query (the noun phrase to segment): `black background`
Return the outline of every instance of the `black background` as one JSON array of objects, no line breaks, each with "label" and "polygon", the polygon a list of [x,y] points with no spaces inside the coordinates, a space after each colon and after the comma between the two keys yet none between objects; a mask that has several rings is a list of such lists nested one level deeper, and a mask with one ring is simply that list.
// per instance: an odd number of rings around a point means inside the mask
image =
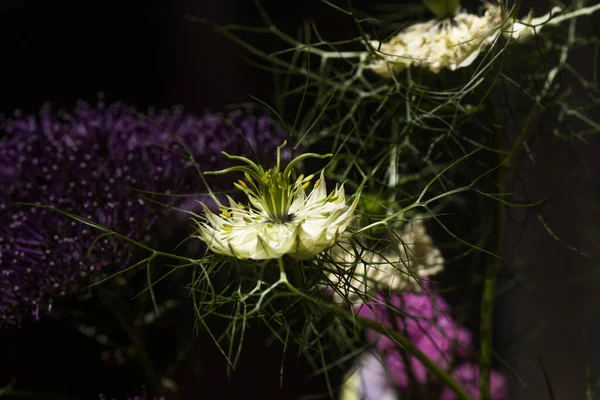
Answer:
[{"label": "black background", "polygon": [[[71,108],[78,98],[94,103],[97,92],[104,92],[108,101],[123,101],[141,109],[182,104],[190,111],[199,113],[208,108],[218,110],[226,104],[249,100],[248,93],[268,101],[272,92],[270,74],[254,69],[245,63],[238,48],[206,26],[191,23],[183,17],[188,13],[223,23],[259,24],[255,4],[247,0],[105,1],[101,2],[13,0],[0,4],[0,112],[9,115],[16,109],[34,113],[47,100],[59,108]],[[585,315],[582,310],[598,298],[598,279],[584,279],[568,285],[564,277],[580,276],[597,266],[552,241],[539,224],[529,221],[522,240],[506,249],[508,256],[531,266],[521,279],[538,287],[533,293],[522,289],[499,300],[497,337],[500,352],[529,384],[538,398],[550,398],[537,358],[542,358],[557,399],[583,398],[585,363],[599,358],[597,310]],[[537,164],[526,172],[526,179],[533,192],[544,196],[551,192],[549,219],[555,232],[593,255],[599,240],[587,232],[600,223],[597,201],[600,160],[598,141],[594,138],[585,143],[576,145],[574,153],[555,140],[549,139],[536,144]],[[79,393],[82,388],[101,391],[103,386],[100,363],[84,358],[79,349],[90,344],[82,338],[48,322],[32,329],[4,332],[0,339],[0,387],[15,377],[32,388],[57,394]],[[225,379],[218,353],[208,345],[199,350],[205,365],[214,359],[215,371],[188,398],[294,398],[291,394],[305,384],[305,366],[300,365],[286,373],[293,377],[285,395],[278,390],[278,366],[281,354],[270,354],[258,337],[251,340],[241,368],[231,383]],[[264,6],[278,26],[292,33],[305,16],[315,19],[326,39],[343,39],[355,34],[352,22],[318,1],[264,1]],[[589,52],[574,52],[571,57],[573,65],[589,76],[592,72]],[[598,16],[582,20],[583,32],[597,36]],[[534,327],[532,321],[541,319],[549,322],[531,342],[525,334]],[[548,7],[543,1],[523,2],[523,11],[533,4],[540,15]],[[515,391],[510,399],[526,398],[522,391]],[[269,39],[264,39],[256,45],[269,46]],[[582,338],[585,331],[590,344],[585,346]],[[358,9],[367,2],[356,2]],[[516,237],[520,227],[513,227]],[[466,6],[478,4],[472,0]]]}]

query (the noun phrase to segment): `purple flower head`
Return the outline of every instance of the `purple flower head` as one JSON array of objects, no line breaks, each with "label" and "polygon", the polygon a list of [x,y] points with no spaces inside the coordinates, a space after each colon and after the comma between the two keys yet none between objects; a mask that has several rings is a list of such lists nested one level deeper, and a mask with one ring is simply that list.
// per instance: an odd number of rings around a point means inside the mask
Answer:
[{"label": "purple flower head", "polygon": [[[469,363],[464,363],[459,366],[452,372],[452,376],[470,395],[474,399],[480,398],[479,382],[480,376],[479,366],[477,364]],[[505,378],[499,372],[491,370],[490,373],[490,392],[492,400],[504,400],[508,398],[508,392]],[[453,400],[457,399],[456,393],[445,387],[441,395],[441,400]]]},{"label": "purple flower head", "polygon": [[[408,293],[400,295],[393,294],[388,298],[378,294],[376,304],[360,304],[355,311],[360,315],[378,322],[391,329],[395,329],[406,335],[408,339],[415,343],[434,328],[440,322],[442,331],[444,327],[444,320],[450,321],[449,306],[441,296],[430,292],[421,292],[417,293]],[[375,344],[380,351],[386,351],[397,347],[393,340],[378,333],[367,330],[366,335],[368,342]]]},{"label": "purple flower head", "polygon": [[[410,292],[398,295],[394,294],[387,297],[380,295],[374,304],[362,304],[356,308],[356,312],[363,317],[371,319],[400,332],[424,354],[441,368],[447,370],[451,370],[456,361],[470,356],[473,350],[471,333],[452,318],[449,304],[439,295],[430,291],[426,292]],[[422,384],[434,384],[438,382],[429,372],[426,366],[409,352],[404,351],[391,339],[383,335],[367,330],[366,338],[382,356],[386,363],[388,374],[394,386],[403,390],[410,390],[411,381]]]},{"label": "purple flower head", "polygon": [[[389,317],[389,313],[388,306],[384,303],[378,301],[368,304],[367,303],[358,305],[355,309],[356,314],[362,317],[370,319],[387,327],[393,326]],[[392,339],[371,330],[366,330],[365,334],[368,342],[383,347],[392,347],[396,346]],[[378,300],[380,300],[380,296],[376,296]]]},{"label": "purple flower head", "polygon": [[401,311],[397,317],[399,323],[401,323],[409,339],[416,340],[424,335],[432,329],[438,320],[448,320],[451,318],[449,314],[449,306],[445,300],[439,295],[429,292],[420,292],[418,293],[409,293],[402,295],[393,295],[390,299],[390,303],[397,309]]},{"label": "purple flower head", "polygon": [[[158,207],[140,198],[134,188],[157,193],[201,193],[206,191],[201,178],[179,142],[172,135],[188,146],[200,169],[204,171],[226,168],[228,161],[220,152],[252,157],[251,146],[261,162],[275,156],[275,149],[285,140],[285,134],[272,119],[236,110],[225,115],[207,113],[200,117],[187,114],[178,108],[158,112],[150,110],[145,118],[137,114],[134,108],[120,104],[106,105],[100,100],[95,108],[83,103],[77,105],[72,112],[54,112],[50,106],[44,106],[37,116],[17,116],[4,124],[5,138],[0,141],[0,273],[0,323],[18,324],[32,316],[37,319],[41,314],[51,310],[53,299],[68,293],[85,277],[100,275],[129,263],[133,248],[115,237],[101,235],[100,231],[47,209],[18,206],[16,202],[42,203],[84,217],[139,241],[143,239],[159,216],[173,213],[172,209]],[[200,197],[190,198],[160,196],[156,200],[189,210]],[[231,184],[220,177],[211,181],[213,191],[227,190]]]},{"label": "purple flower head", "polygon": [[[407,353],[405,359],[399,351],[392,351],[387,353],[386,358],[385,358],[387,370],[391,379],[395,386],[406,391],[410,388],[410,381],[409,374],[411,374],[416,381],[420,383],[425,383],[427,380],[429,370],[413,356]],[[407,360],[410,367],[410,372],[407,368]]]},{"label": "purple flower head", "polygon": [[[416,347],[440,367],[445,370],[449,369],[456,356],[460,356],[464,357],[468,356],[472,348],[471,335],[469,331],[458,324],[454,321],[446,318],[439,318],[437,324],[433,326],[431,330],[422,336],[416,343]],[[419,360],[414,361],[421,368],[426,368]]]}]

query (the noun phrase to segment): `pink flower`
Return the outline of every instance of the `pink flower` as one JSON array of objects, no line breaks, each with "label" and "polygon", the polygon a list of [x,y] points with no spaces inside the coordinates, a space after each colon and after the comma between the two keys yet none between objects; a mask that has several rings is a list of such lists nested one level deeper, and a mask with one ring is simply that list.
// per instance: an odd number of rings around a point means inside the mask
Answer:
[{"label": "pink flower", "polygon": [[[452,377],[475,399],[480,398],[480,390],[479,386],[480,372],[478,364],[468,363],[464,363],[456,368],[452,373]],[[506,381],[502,375],[496,371],[490,371],[490,391],[492,400],[503,400],[507,399],[508,393]],[[448,388],[444,388],[440,398],[442,400],[453,400],[457,399],[456,394]]]}]

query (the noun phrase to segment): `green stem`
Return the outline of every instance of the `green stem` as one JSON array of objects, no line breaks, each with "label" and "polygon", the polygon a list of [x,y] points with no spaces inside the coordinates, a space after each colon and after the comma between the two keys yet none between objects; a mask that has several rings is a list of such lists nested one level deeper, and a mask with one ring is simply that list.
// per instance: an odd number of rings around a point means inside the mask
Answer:
[{"label": "green stem", "polygon": [[[484,278],[484,285],[481,306],[481,319],[480,326],[481,338],[480,361],[480,400],[491,400],[490,383],[490,373],[491,367],[493,334],[492,336],[493,314],[497,276],[501,266],[501,258],[494,257],[487,269]],[[497,232],[495,248],[497,254],[501,251],[503,243],[502,239],[504,228],[504,204],[501,202],[497,202],[496,220]],[[502,183],[499,188],[503,188],[504,168],[500,167],[498,170],[498,184]]]},{"label": "green stem", "polygon": [[[371,329],[393,340],[423,363],[433,374],[437,376],[444,385],[452,390],[457,396],[457,400],[472,400],[468,393],[444,370],[422,352],[404,336],[399,332],[391,329],[375,321],[357,315],[352,312],[337,305],[317,300],[313,297],[299,290],[287,282],[286,283],[290,290],[299,296],[318,305],[323,308],[339,315],[343,318],[359,322],[361,327]],[[280,260],[280,269],[284,263]]]},{"label": "green stem", "polygon": [[396,331],[393,331],[382,325],[374,321],[364,317],[358,316],[353,317],[365,328],[371,329],[390,338],[414,356],[420,361],[446,385],[449,388],[456,394],[459,400],[471,400],[471,398],[467,392],[445,371],[423,353],[403,335]]},{"label": "green stem", "polygon": [[276,260],[278,260],[278,264],[280,271],[280,280],[286,280],[287,282],[287,277],[283,261],[283,257],[281,257]]},{"label": "green stem", "polygon": [[[481,304],[481,311],[480,331],[481,335],[480,358],[479,362],[480,368],[480,379],[479,383],[481,400],[491,400],[490,377],[493,353],[492,348],[493,336],[492,332],[496,282],[499,271],[501,267],[501,257],[493,257],[490,262],[484,276],[482,297]],[[503,240],[505,221],[505,203],[498,200],[495,215],[495,220],[494,224],[496,228],[495,242],[493,251],[497,256],[501,253],[503,246]],[[505,169],[510,159],[511,153],[505,158],[502,153],[498,153],[500,165],[496,171],[496,191],[499,193],[504,193],[505,183]],[[498,149],[503,149],[503,131],[496,132]],[[491,111],[494,126],[499,126],[495,112]],[[492,102],[488,102],[490,111],[494,108]]]},{"label": "green stem", "polygon": [[569,13],[565,13],[549,20],[547,23],[549,25],[557,25],[561,22],[569,19],[576,18],[582,16],[588,16],[600,10],[600,4],[597,5],[580,8],[576,10]]},{"label": "green stem", "polygon": [[132,322],[132,318],[127,318],[123,311],[124,307],[122,300],[118,294],[115,296],[100,296],[104,303],[114,316],[131,341],[136,350],[136,354],[139,363],[146,377],[146,384],[150,392],[156,395],[162,394],[161,386],[159,377],[155,370],[146,348],[140,337],[137,327]]},{"label": "green stem", "polygon": [[491,400],[490,383],[490,375],[492,355],[492,343],[493,337],[492,333],[493,313],[496,281],[498,272],[500,268],[500,259],[494,259],[486,271],[484,281],[484,285],[481,309],[481,323],[480,327],[481,331],[480,371],[480,400]]},{"label": "green stem", "polygon": [[[482,400],[491,400],[490,385],[490,369],[492,354],[492,324],[496,282],[498,273],[501,267],[501,259],[496,257],[491,261],[484,278],[484,285],[481,306],[481,326],[480,387],[480,395]],[[504,159],[499,153],[501,165],[497,170],[496,185],[499,193],[504,193],[505,180],[504,171],[512,165],[513,159],[518,150],[525,142],[529,128],[537,114],[541,101],[547,93],[545,89],[532,106],[527,116],[520,132]],[[499,201],[497,204],[496,219],[497,232],[495,253],[499,255],[503,246],[503,236],[505,221],[505,204]],[[590,7],[557,17],[550,21],[556,24],[564,20],[590,14],[600,9],[600,5]],[[558,66],[551,70],[545,84],[545,88],[549,87],[558,71],[562,68],[566,61],[569,47],[568,45],[563,48]],[[575,20],[572,20],[569,29],[568,44],[572,44],[575,36]],[[500,130],[497,134],[498,140],[498,148],[503,149],[502,134]],[[495,127],[500,125],[494,113],[493,118]],[[490,109],[494,108],[490,102]]]}]

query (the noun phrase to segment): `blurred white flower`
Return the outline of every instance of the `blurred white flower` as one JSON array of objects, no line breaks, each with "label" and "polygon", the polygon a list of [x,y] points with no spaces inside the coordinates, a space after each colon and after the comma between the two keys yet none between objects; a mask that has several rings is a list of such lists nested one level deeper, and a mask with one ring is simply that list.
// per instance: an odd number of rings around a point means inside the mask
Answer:
[{"label": "blurred white flower", "polygon": [[427,22],[415,24],[401,31],[387,42],[380,45],[380,41],[370,41],[371,46],[379,50],[378,54],[383,57],[366,66],[383,77],[387,78],[402,71],[406,67],[415,66],[429,70],[434,73],[438,73],[442,68],[453,70],[470,65],[477,57],[481,51],[487,48],[497,38],[502,19],[501,7],[488,3],[484,3],[486,10],[483,16],[460,12],[456,13],[451,19],[433,20]]},{"label": "blurred white flower", "polygon": [[549,13],[534,19],[532,10],[525,19],[505,19],[500,5],[484,2],[485,12],[482,16],[459,11],[452,18],[438,19],[412,25],[392,37],[388,42],[370,41],[370,45],[376,49],[380,58],[365,66],[384,78],[390,78],[392,74],[397,74],[406,68],[412,66],[427,69],[434,73],[446,68],[453,71],[459,68],[468,66],[502,34],[506,38],[514,40],[524,40],[536,34],[546,25],[556,25],[565,20],[591,14],[600,9],[600,5],[578,9],[566,15],[554,17],[564,9],[555,6]]},{"label": "blurred white flower", "polygon": [[330,247],[335,243],[354,218],[354,211],[359,197],[358,193],[351,205],[347,206],[343,184],[328,194],[323,172],[315,184],[311,193],[307,196],[305,191],[313,177],[297,177],[292,167],[298,160],[309,157],[321,157],[314,154],[304,154],[290,162],[283,172],[280,171],[280,157],[278,156],[277,166],[267,171],[243,157],[228,156],[246,162],[249,166],[237,166],[217,173],[240,171],[245,173],[247,183],[240,181],[235,186],[246,194],[250,204],[244,205],[229,198],[230,207],[221,207],[221,215],[215,215],[203,204],[206,222],[196,221],[198,225],[198,238],[205,242],[212,252],[241,259],[251,259],[258,260],[279,258],[286,254],[298,259],[308,259]]},{"label": "blurred white flower", "polygon": [[406,223],[402,229],[394,232],[394,237],[390,238],[391,244],[381,252],[362,250],[357,246],[352,246],[350,238],[346,235],[331,249],[329,253],[334,265],[329,265],[331,269],[338,268],[338,272],[330,272],[328,276],[330,289],[333,290],[334,302],[343,303],[346,298],[353,303],[360,302],[362,297],[375,291],[380,288],[384,288],[399,291],[412,289],[417,291],[420,287],[419,280],[436,274],[444,270],[444,259],[439,249],[434,246],[432,239],[426,232],[422,218],[414,218]]}]

